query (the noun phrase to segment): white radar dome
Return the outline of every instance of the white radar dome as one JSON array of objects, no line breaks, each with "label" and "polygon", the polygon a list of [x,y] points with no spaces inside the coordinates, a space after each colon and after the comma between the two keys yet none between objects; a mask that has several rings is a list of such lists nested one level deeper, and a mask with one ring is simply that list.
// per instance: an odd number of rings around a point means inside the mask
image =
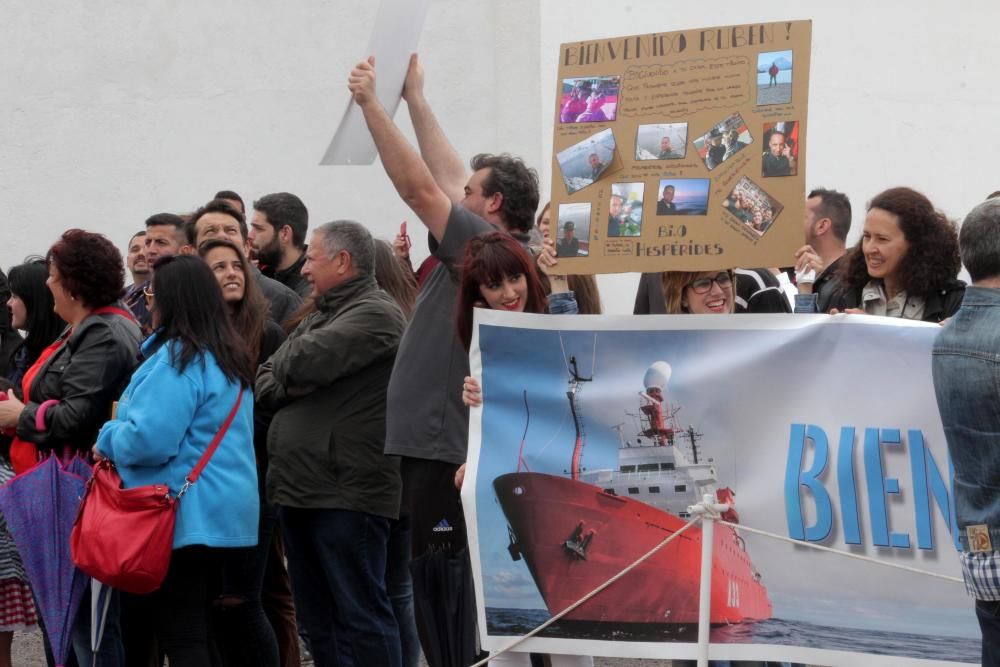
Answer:
[{"label": "white radar dome", "polygon": [[645,374],[643,382],[646,389],[657,388],[661,390],[665,390],[669,382],[672,372],[671,366],[666,361],[658,361],[651,365]]}]

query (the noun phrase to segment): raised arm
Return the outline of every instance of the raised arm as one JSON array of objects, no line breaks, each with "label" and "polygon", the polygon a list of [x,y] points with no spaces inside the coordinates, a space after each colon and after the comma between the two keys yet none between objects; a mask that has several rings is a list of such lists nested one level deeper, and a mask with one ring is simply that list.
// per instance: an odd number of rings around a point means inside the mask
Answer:
[{"label": "raised arm", "polygon": [[421,154],[432,175],[439,186],[452,201],[457,202],[463,200],[467,174],[465,165],[443,132],[424,95],[423,89],[424,73],[417,54],[412,54],[402,94],[407,103],[411,119],[417,138]]},{"label": "raised arm", "polygon": [[438,185],[424,161],[408,142],[380,103],[375,93],[375,62],[373,56],[367,60],[360,62],[352,71],[349,78],[349,89],[363,114],[379,153],[381,161],[390,180],[402,198],[439,242],[443,239],[453,201]]}]

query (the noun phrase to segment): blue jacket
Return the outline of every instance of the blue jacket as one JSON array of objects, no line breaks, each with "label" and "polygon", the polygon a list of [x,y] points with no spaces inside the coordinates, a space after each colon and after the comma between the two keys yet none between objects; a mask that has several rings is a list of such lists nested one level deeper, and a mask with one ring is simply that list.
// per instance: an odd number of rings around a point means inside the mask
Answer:
[{"label": "blue jacket", "polygon": [[994,548],[1000,543],[1000,416],[997,406],[1000,401],[997,380],[1000,375],[1000,289],[971,286],[965,289],[961,307],[938,334],[933,348],[932,369],[937,402],[954,470],[953,492],[959,537],[963,550],[969,548],[965,528],[970,525],[987,525]]},{"label": "blue jacket", "polygon": [[[226,378],[209,352],[193,360],[181,374],[173,364],[170,353],[173,344],[168,342],[160,347],[137,369],[119,401],[116,418],[105,424],[98,436],[96,450],[115,463],[126,488],[165,482],[175,495],[227,417],[237,398],[237,385]],[[253,440],[253,395],[246,389],[239,409],[228,431],[197,481],[180,500],[173,544],[175,549],[190,545],[205,545],[215,547],[242,547],[255,545],[257,540],[259,507]],[[157,345],[155,334],[143,346],[144,353],[149,353]]]}]

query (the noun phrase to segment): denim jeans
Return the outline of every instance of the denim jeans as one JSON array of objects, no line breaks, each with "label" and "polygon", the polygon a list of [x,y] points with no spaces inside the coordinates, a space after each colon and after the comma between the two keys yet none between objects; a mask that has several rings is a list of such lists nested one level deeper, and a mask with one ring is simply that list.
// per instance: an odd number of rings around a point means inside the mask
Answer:
[{"label": "denim jeans", "polygon": [[990,601],[976,600],[976,615],[982,632],[982,656],[981,663],[984,667],[1000,665],[1000,601]]},{"label": "denim jeans", "polygon": [[399,519],[391,522],[387,556],[386,575],[386,585],[399,630],[402,660],[402,667],[418,667],[421,653],[421,649],[416,625],[413,598],[412,578],[409,568],[411,557],[411,521],[409,515],[401,515]]},{"label": "denim jeans", "polygon": [[96,655],[91,649],[91,591],[88,583],[74,626],[72,637],[72,648],[80,665],[96,665],[96,667],[117,667],[126,665],[120,625],[119,591],[113,589],[105,594],[110,596],[103,635]]},{"label": "denim jeans", "polygon": [[390,526],[390,519],[355,511],[317,508],[296,508],[281,506],[280,520],[288,554],[289,568],[297,612],[310,637],[311,648],[316,667],[401,667],[399,631],[386,588],[386,557]]},{"label": "denim jeans", "polygon": [[[126,665],[119,622],[120,615],[119,604],[120,592],[111,589],[108,612],[105,622],[105,629],[95,662],[90,639],[91,616],[90,605],[90,589],[88,584],[71,630],[71,641],[65,667],[76,667],[81,664],[90,667],[93,663],[100,667],[114,667]],[[40,616],[38,625],[42,631],[43,647],[47,665],[54,667],[55,661],[49,644],[48,633]]]}]

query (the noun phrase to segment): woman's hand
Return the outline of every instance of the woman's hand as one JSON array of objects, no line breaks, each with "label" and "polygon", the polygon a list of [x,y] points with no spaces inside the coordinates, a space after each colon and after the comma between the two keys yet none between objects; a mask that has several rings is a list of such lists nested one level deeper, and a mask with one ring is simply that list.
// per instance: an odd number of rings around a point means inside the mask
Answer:
[{"label": "woman's hand", "polygon": [[91,455],[95,463],[96,462],[100,461],[105,458],[99,451],[96,445],[94,445],[91,450]]},{"label": "woman's hand", "polygon": [[469,407],[478,407],[482,405],[482,394],[480,386],[475,377],[467,376],[464,380],[462,398],[464,404]]},{"label": "woman's hand", "polygon": [[20,415],[24,408],[24,405],[16,396],[13,389],[7,391],[7,396],[6,400],[0,401],[0,428],[11,428],[17,425]]},{"label": "woman's hand", "polygon": [[464,482],[464,478],[467,464],[463,463],[458,469],[455,474],[454,481],[455,486],[457,490],[461,491]]},{"label": "woman's hand", "polygon": [[830,310],[831,315],[845,314],[862,315],[866,314],[864,310],[859,308],[846,308],[842,311],[835,308]]},{"label": "woman's hand", "polygon": [[537,258],[537,263],[541,271],[548,274],[552,294],[569,291],[568,284],[566,276],[553,274],[548,271],[558,263],[555,247],[555,241],[548,237],[544,239],[542,249]]}]

